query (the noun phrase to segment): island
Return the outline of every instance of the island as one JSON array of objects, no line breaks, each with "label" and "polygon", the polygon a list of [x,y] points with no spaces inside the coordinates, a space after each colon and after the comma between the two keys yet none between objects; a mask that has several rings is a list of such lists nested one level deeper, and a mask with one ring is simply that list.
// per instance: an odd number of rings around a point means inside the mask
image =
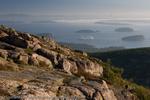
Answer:
[{"label": "island", "polygon": [[56,21],[50,20],[43,20],[39,21],[32,21],[33,24],[47,24],[52,23],[56,23]]},{"label": "island", "polygon": [[96,33],[100,31],[95,30],[97,31],[93,30],[79,30],[75,32],[78,33]]},{"label": "island", "polygon": [[128,23],[116,22],[95,22],[95,24],[108,25],[131,25]]},{"label": "island", "polygon": [[82,36],[78,39],[81,40],[92,40],[96,39],[92,36],[88,35],[89,36]]},{"label": "island", "polygon": [[123,27],[115,29],[116,32],[134,32],[134,29],[133,29],[129,27]]},{"label": "island", "polygon": [[124,37],[121,39],[124,41],[143,41],[144,40],[144,36],[142,35],[132,35],[134,36],[130,36]]}]

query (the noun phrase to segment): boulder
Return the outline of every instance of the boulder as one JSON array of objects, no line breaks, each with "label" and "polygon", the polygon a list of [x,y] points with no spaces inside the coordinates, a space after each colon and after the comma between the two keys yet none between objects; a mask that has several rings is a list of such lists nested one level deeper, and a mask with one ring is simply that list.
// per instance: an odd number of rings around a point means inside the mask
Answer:
[{"label": "boulder", "polygon": [[37,49],[36,53],[44,57],[45,57],[51,61],[52,61],[53,64],[57,65],[58,63],[57,57],[58,53],[56,53],[56,52],[45,49],[41,48],[42,49]]},{"label": "boulder", "polygon": [[106,82],[105,82],[103,79],[102,84],[100,88],[100,91],[102,95],[105,100],[117,100],[117,98],[115,96],[113,91],[109,89],[109,88]]},{"label": "boulder", "polygon": [[28,40],[28,44],[29,48],[32,48],[34,52],[35,50],[36,52],[36,50],[41,48],[40,44],[42,43],[37,39],[38,38],[32,37]]},{"label": "boulder", "polygon": [[94,90],[92,87],[84,85],[74,85],[73,87],[77,88],[78,89],[85,95],[87,100],[92,100],[93,96],[95,92],[95,88]]},{"label": "boulder", "polygon": [[117,100],[116,96],[115,96],[113,91],[110,89],[109,88],[107,84],[103,79],[101,83],[100,83],[93,81],[88,82],[87,84],[94,88],[98,91],[99,91],[99,92],[102,96],[104,100]]},{"label": "boulder", "polygon": [[59,86],[58,96],[62,96],[67,100],[75,100],[73,99],[78,100],[82,100],[80,99],[84,100],[86,98],[84,94],[78,89],[70,86],[61,86],[60,88]]},{"label": "boulder", "polygon": [[0,47],[1,49],[10,50],[14,50],[17,49],[13,46],[9,44],[2,42],[0,42]]},{"label": "boulder", "polygon": [[18,57],[19,59],[20,53],[18,52],[14,52],[12,51],[8,53],[8,58],[12,59],[14,62],[18,62]]},{"label": "boulder", "polygon": [[33,47],[33,51],[35,51],[42,48],[41,47],[39,44],[35,44]]},{"label": "boulder", "polygon": [[19,37],[20,36],[25,40],[29,40],[27,41],[32,40],[32,36],[28,33],[19,33]]},{"label": "boulder", "polygon": [[77,60],[76,63],[78,70],[78,75],[81,75],[86,77],[86,78],[101,77],[103,73],[103,69],[102,66],[101,67],[98,63],[90,61],[91,60]]},{"label": "boulder", "polygon": [[1,36],[0,41],[16,46],[22,48],[28,48],[28,42],[27,41],[20,38],[16,36],[4,36],[6,37],[2,37]]},{"label": "boulder", "polygon": [[70,60],[66,58],[61,58],[61,60],[57,63],[59,63],[58,66],[58,68],[60,68],[64,70],[65,71],[70,74],[74,74],[79,76],[83,76],[90,79],[91,78],[97,77],[101,77],[103,72],[103,70],[102,65],[101,67],[98,63],[87,60],[83,60],[79,59],[81,60],[75,59],[77,60],[73,59],[75,60]]},{"label": "boulder", "polygon": [[[37,54],[32,54],[31,59],[34,65],[35,63],[36,65],[41,67],[45,67],[50,69],[53,68],[52,62],[48,59],[44,57]],[[38,64],[39,65],[37,65],[37,64]]]},{"label": "boulder", "polygon": [[58,67],[63,69],[65,71],[70,74],[77,74],[78,73],[78,69],[75,62],[69,60],[64,58],[64,60],[63,58],[60,62],[59,60],[59,64]]}]

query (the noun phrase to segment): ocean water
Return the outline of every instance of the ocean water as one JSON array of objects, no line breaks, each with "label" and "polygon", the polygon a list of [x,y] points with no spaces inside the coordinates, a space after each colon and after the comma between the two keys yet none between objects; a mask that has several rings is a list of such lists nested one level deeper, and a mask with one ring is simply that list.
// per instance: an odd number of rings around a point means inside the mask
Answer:
[{"label": "ocean water", "polygon": [[[11,24],[7,24],[8,26],[13,27],[20,31],[35,33],[52,33],[56,41],[62,42],[81,43],[92,45],[98,48],[115,47],[135,48],[144,47],[150,47],[150,22],[148,21],[117,21],[117,24],[116,21],[102,21],[102,23],[98,24],[94,23],[97,21],[69,21],[59,21],[55,23],[27,23]],[[141,41],[123,41],[122,38],[128,36],[132,36],[134,35],[143,35],[145,39]],[[120,28],[122,27],[128,27],[134,29],[134,32],[116,32],[115,29]],[[75,32],[80,30],[90,30],[97,31],[99,32],[91,33],[79,33]]]}]

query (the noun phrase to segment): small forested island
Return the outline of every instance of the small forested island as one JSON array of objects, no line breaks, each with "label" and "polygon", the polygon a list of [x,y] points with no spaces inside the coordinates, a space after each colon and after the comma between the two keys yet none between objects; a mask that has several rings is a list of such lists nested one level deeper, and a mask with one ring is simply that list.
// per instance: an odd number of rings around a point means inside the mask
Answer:
[{"label": "small forested island", "polygon": [[129,25],[131,24],[119,22],[111,22],[107,21],[105,22],[95,22],[95,24],[108,25]]},{"label": "small forested island", "polygon": [[123,27],[115,29],[116,32],[134,32],[134,29],[133,29],[129,27]]},{"label": "small forested island", "polygon": [[50,20],[43,20],[41,21],[32,21],[32,23],[37,24],[43,24],[54,23],[58,23],[56,21]]},{"label": "small forested island", "polygon": [[94,40],[95,39],[94,36],[93,36],[87,35],[89,36],[82,36],[78,39],[81,40]]},{"label": "small forested island", "polygon": [[100,31],[95,30],[97,31],[93,30],[86,29],[88,30],[79,30],[75,32],[78,33],[96,33]]},{"label": "small forested island", "polygon": [[121,39],[124,41],[140,41],[144,40],[144,36],[142,35],[132,35],[134,36],[130,36],[124,37]]}]

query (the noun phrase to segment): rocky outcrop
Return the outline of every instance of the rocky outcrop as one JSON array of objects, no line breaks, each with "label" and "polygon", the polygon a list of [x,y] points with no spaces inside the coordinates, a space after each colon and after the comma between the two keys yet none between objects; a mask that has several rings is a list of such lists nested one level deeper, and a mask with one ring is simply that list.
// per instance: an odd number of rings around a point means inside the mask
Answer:
[{"label": "rocky outcrop", "polygon": [[65,59],[63,59],[59,61],[59,63],[58,67],[63,69],[65,71],[70,74],[77,74],[78,73],[78,69],[76,63],[72,61]]},{"label": "rocky outcrop", "polygon": [[102,76],[103,70],[102,65],[101,67],[98,63],[89,61],[89,60],[85,61],[78,61],[76,62],[78,69],[78,74],[81,75],[86,76],[84,77],[91,78],[93,76],[94,77],[98,77]]},{"label": "rocky outcrop", "polygon": [[70,57],[63,55],[61,55],[54,51],[50,51],[45,49],[39,49],[35,52],[38,53],[40,55],[41,55],[47,58],[52,61],[54,65],[55,65],[59,68],[61,68],[65,70],[66,72],[79,75],[82,76],[84,76],[88,78],[93,77],[98,77],[102,76],[103,69],[102,66],[101,66],[97,63],[89,60],[86,58],[82,59],[78,57],[79,58],[75,57]]},{"label": "rocky outcrop", "polygon": [[[65,73],[61,72],[62,73],[55,71],[55,73],[51,72],[47,73],[42,73],[42,70],[39,75],[38,73],[29,74],[31,75],[29,76],[34,78],[32,79],[25,75],[30,72],[27,72],[29,71],[21,73],[16,72],[12,73],[0,72],[1,77],[0,78],[0,88],[1,86],[0,92],[2,92],[4,93],[0,95],[7,96],[12,99],[18,98],[22,100],[31,100],[32,97],[32,99],[41,100],[53,100],[54,98],[57,100],[61,99],[72,100],[76,99],[79,100],[116,100],[113,93],[111,93],[109,94],[110,89],[107,88],[107,83],[106,85],[105,83],[106,87],[104,85],[104,83],[97,83],[99,87],[95,88],[88,84],[83,83],[85,82],[77,82],[73,84],[66,84],[66,82],[62,80],[72,79],[72,81],[75,81],[77,79]],[[11,78],[11,80],[6,80],[9,78]],[[2,77],[6,79],[1,79]],[[91,81],[89,81],[87,80],[87,83]],[[95,82],[97,81],[92,81]],[[104,87],[100,87],[103,86],[104,86]],[[25,80],[26,78],[26,82]],[[108,94],[107,92],[108,90]]]},{"label": "rocky outcrop", "polygon": [[53,64],[57,65],[58,63],[57,57],[58,53],[53,51],[51,51],[44,49],[39,49],[35,52],[38,54],[44,57],[45,57],[53,62]]},{"label": "rocky outcrop", "polygon": [[102,65],[95,60],[89,58],[87,54],[82,52],[76,52],[65,47],[61,46],[54,41],[50,39],[48,40],[26,33],[19,32],[14,29],[8,28],[0,25],[0,99],[17,100],[33,100],[31,99],[40,100],[65,100],[63,99],[70,100],[75,100],[73,99],[82,100],[117,100],[117,98],[112,90],[108,86],[108,85],[105,81],[101,79],[103,76],[103,69]]}]

